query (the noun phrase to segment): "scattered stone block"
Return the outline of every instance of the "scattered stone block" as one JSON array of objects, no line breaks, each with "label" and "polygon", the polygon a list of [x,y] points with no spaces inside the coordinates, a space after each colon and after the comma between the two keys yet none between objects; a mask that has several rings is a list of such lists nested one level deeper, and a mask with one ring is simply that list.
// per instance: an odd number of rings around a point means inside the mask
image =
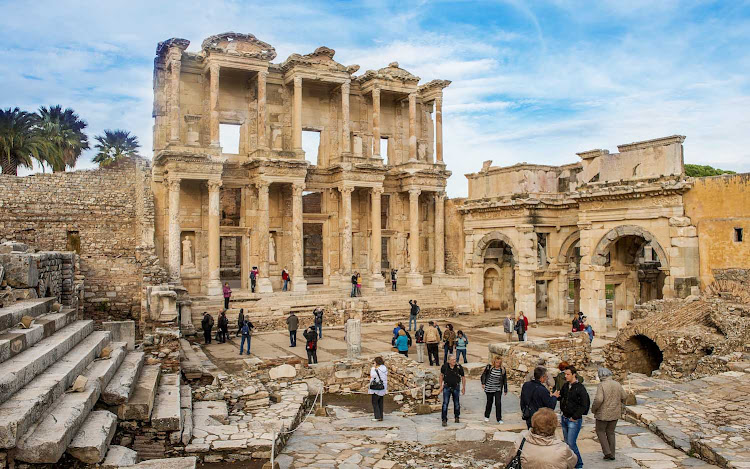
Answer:
[{"label": "scattered stone block", "polygon": [[270,378],[276,380],[286,378],[292,378],[296,377],[296,370],[294,366],[288,364],[284,364],[273,368],[272,367],[269,371]]},{"label": "scattered stone block", "polygon": [[85,463],[92,464],[96,464],[102,461],[105,457],[109,445],[115,433],[117,426],[117,419],[116,415],[108,411],[94,411],[89,414],[81,428],[73,439],[68,447],[67,452],[72,456]]},{"label": "scattered stone block", "polygon": [[115,342],[126,342],[128,351],[133,351],[135,347],[135,322],[131,320],[129,321],[116,321],[102,322],[103,329],[112,332],[112,340]]},{"label": "scattered stone block", "polygon": [[162,376],[158,389],[151,419],[152,427],[158,431],[182,431],[182,422],[180,392],[180,374],[176,373]]},{"label": "scattered stone block", "polygon": [[137,464],[138,460],[138,456],[137,452],[123,446],[116,445],[112,445],[107,452],[106,457],[101,466],[102,469],[114,469],[126,466],[131,466]]},{"label": "scattered stone block", "polygon": [[153,407],[161,371],[159,365],[145,365],[136,383],[135,389],[128,402],[120,405],[117,412],[118,416],[121,420],[128,420],[149,421]]}]

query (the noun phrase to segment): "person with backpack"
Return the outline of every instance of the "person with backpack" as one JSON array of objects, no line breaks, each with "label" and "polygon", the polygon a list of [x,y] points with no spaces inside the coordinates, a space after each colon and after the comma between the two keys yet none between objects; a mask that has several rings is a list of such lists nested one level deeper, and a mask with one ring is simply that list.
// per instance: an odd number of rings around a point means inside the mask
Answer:
[{"label": "person with backpack", "polygon": [[353,298],[357,296],[357,274],[358,273],[354,272],[351,277],[351,292],[350,297]]},{"label": "person with backpack", "polygon": [[467,358],[467,346],[469,342],[467,337],[464,334],[460,329],[457,333],[456,342],[455,341],[456,347],[456,353],[457,361],[461,362],[460,361],[461,356],[463,355],[464,363],[468,363]]},{"label": "person with backpack", "polygon": [[219,337],[218,339],[220,343],[226,343],[229,337],[228,332],[228,328],[229,322],[225,311],[223,311],[220,316],[218,323],[219,329]]},{"label": "person with backpack", "polygon": [[250,356],[251,341],[252,331],[254,327],[252,323],[248,320],[245,320],[241,330],[242,336],[241,338],[240,355],[242,355],[245,342],[247,342],[247,355]]},{"label": "person with backpack", "polygon": [[387,379],[388,371],[385,365],[382,357],[379,356],[374,358],[373,366],[370,371],[370,383],[368,387],[368,392],[371,396],[374,415],[373,421],[383,421],[383,407],[384,396],[387,392]]},{"label": "person with backpack", "polygon": [[230,309],[229,308],[229,304],[232,292],[231,288],[228,283],[226,281],[223,287],[224,306],[224,310]]},{"label": "person with backpack", "polygon": [[571,332],[575,333],[579,331],[580,322],[582,315],[581,311],[573,318],[572,323],[572,328]]},{"label": "person with backpack", "polygon": [[493,363],[486,366],[480,378],[481,385],[486,395],[485,422],[489,422],[489,419],[494,401],[496,412],[497,423],[503,424],[502,415],[502,406],[501,401],[503,390],[506,396],[508,392],[507,375],[507,371],[502,365],[502,359],[499,355],[493,358]]},{"label": "person with backpack", "polygon": [[415,337],[417,354],[417,363],[424,363],[424,357],[425,347],[424,338],[425,336],[424,325],[420,325],[415,333]]},{"label": "person with backpack", "polygon": [[299,323],[298,317],[295,315],[294,311],[290,311],[290,315],[287,319],[287,323],[290,336],[290,347],[296,347],[297,332]]},{"label": "person with backpack", "polygon": [[238,317],[238,328],[236,336],[239,337],[241,334],[241,330],[244,323],[244,310],[245,309],[241,308]]},{"label": "person with backpack", "polygon": [[441,367],[440,382],[440,390],[443,399],[441,417],[443,427],[447,426],[447,414],[449,403],[452,396],[453,399],[455,423],[460,423],[459,417],[460,415],[460,393],[465,395],[466,389],[466,379],[464,371],[461,365],[456,363],[455,355],[450,355],[447,362]]},{"label": "person with backpack", "polygon": [[397,269],[392,269],[390,274],[392,286],[392,291],[397,291]]},{"label": "person with backpack", "polygon": [[439,330],[433,321],[429,321],[429,324],[424,336],[430,366],[433,366],[433,358],[434,360],[434,366],[439,366],[440,365],[438,348],[440,340]]},{"label": "person with backpack", "polygon": [[204,340],[205,344],[210,344],[212,340],[212,329],[214,325],[214,320],[212,316],[207,312],[203,312],[203,318],[201,324],[203,330],[204,336]]},{"label": "person with backpack", "polygon": [[322,334],[323,318],[324,310],[320,307],[316,307],[313,312],[314,320],[314,328],[316,328],[320,339],[322,339]]},{"label": "person with backpack", "polygon": [[256,288],[257,280],[257,279],[259,272],[257,266],[253,266],[250,272],[250,280],[251,292],[254,293]]},{"label": "person with backpack", "polygon": [[306,340],[306,349],[308,361],[308,366],[312,364],[317,364],[317,345],[318,339],[316,331],[316,327],[314,325],[306,329],[303,335]]},{"label": "person with backpack", "polygon": [[522,414],[522,419],[527,423],[527,428],[531,428],[532,424],[531,421],[532,417],[539,409],[544,408],[554,409],[556,407],[558,398],[561,395],[559,391],[551,393],[545,385],[547,381],[547,369],[541,366],[537,366],[534,370],[534,379],[523,384],[520,397],[520,406]]},{"label": "person with backpack", "polygon": [[515,469],[519,468],[528,469],[574,469],[577,461],[575,453],[562,441],[555,436],[558,423],[557,417],[554,411],[548,408],[541,408],[532,416],[530,429],[522,431],[519,440],[516,444],[516,453],[506,467]]},{"label": "person with backpack", "polygon": [[579,468],[583,467],[583,462],[577,444],[577,438],[581,429],[584,415],[588,414],[590,406],[590,401],[588,393],[583,385],[576,380],[576,368],[572,365],[564,371],[566,382],[560,392],[561,425],[563,433],[563,438],[570,448],[577,455],[577,463],[574,467]]},{"label": "person with backpack", "polygon": [[453,329],[453,324],[447,324],[447,329],[443,335],[442,339],[444,343],[444,362],[448,362],[448,356],[453,354],[456,338],[456,334]]},{"label": "person with backpack", "polygon": [[414,330],[418,329],[417,328],[417,316],[420,312],[420,308],[417,304],[417,300],[409,300],[410,307],[410,311],[409,324],[408,330],[412,331],[412,322],[414,326]]},{"label": "person with backpack", "polygon": [[286,292],[287,290],[288,292],[288,285],[290,281],[290,277],[289,273],[285,267],[283,270],[282,268],[281,279],[282,277],[283,286],[282,291]]},{"label": "person with backpack", "polygon": [[408,357],[409,340],[404,329],[400,329],[397,337],[395,341],[395,347],[398,349],[398,353]]}]

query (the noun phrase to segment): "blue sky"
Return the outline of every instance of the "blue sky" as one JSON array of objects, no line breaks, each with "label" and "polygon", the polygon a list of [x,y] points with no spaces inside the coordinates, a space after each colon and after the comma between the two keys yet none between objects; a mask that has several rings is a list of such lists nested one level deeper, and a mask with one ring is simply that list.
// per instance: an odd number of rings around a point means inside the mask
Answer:
[{"label": "blue sky", "polygon": [[[497,166],[524,162],[559,164],[577,161],[576,152],[597,148],[617,149],[615,145],[675,134],[686,135],[685,161],[750,172],[750,1],[607,0],[587,1],[563,0],[452,1],[270,2],[223,1],[197,2],[127,1],[0,1],[0,106],[35,110],[41,105],[72,106],[89,124],[91,138],[106,128],[124,128],[138,135],[144,156],[151,157],[152,64],[156,43],[173,36],[189,39],[194,52],[206,36],[225,31],[250,32],[276,47],[278,63],[293,52],[308,53],[323,44],[336,50],[340,63],[361,65],[361,72],[396,61],[426,81],[436,78],[453,80],[444,98],[445,161],[454,174],[447,188],[451,197],[467,195],[465,173],[477,171],[484,160],[492,159]],[[76,168],[92,168],[90,152]]]}]

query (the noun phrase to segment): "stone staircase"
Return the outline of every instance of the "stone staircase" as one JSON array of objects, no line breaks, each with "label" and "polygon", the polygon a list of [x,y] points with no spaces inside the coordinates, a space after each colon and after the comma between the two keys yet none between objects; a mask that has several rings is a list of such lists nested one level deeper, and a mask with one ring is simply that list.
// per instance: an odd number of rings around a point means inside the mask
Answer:
[{"label": "stone staircase", "polygon": [[[249,316],[254,323],[276,312],[283,312],[286,316],[291,310],[301,317],[310,316],[315,307],[331,307],[338,302],[350,300],[349,292],[338,287],[318,286],[310,286],[307,293],[287,292],[277,292],[261,294],[242,292],[232,297],[227,315],[230,323],[230,330],[236,328],[237,320],[240,308],[244,309],[244,314]],[[401,288],[394,293],[389,287],[386,291],[375,293],[365,289],[362,296],[355,299],[367,303],[368,316],[371,320],[382,321],[406,321],[410,310],[409,299],[417,300],[421,310],[420,316],[424,317],[453,308],[453,303],[438,286],[428,285],[417,289]],[[196,330],[201,330],[201,321],[204,310],[211,313],[216,321],[223,308],[223,297],[192,297],[192,320]]]},{"label": "stone staircase", "polygon": [[[98,465],[105,459],[117,427],[118,418],[149,421],[161,431],[182,431],[182,418],[179,374],[161,376],[159,365],[144,365],[144,352],[128,351],[124,342],[113,342],[109,331],[95,331],[92,320],[76,320],[75,310],[58,306],[52,298],[21,301],[0,310],[0,452],[18,462],[45,464],[57,464],[65,452],[85,464]],[[132,450],[115,446],[111,460],[136,464],[139,458]],[[28,329],[18,324],[25,315],[35,319]]]}]

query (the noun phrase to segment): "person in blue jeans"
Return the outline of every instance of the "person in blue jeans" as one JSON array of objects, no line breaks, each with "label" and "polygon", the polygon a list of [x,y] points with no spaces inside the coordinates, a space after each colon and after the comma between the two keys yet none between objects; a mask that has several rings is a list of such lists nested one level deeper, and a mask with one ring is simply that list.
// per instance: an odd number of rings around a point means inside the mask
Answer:
[{"label": "person in blue jeans", "polygon": [[322,308],[318,307],[313,311],[314,319],[314,326],[318,334],[320,339],[322,339],[323,314],[324,312]]},{"label": "person in blue jeans", "polygon": [[457,363],[454,355],[450,355],[447,362],[441,367],[440,382],[440,389],[443,399],[441,416],[442,422],[442,426],[447,426],[447,415],[449,402],[452,396],[454,407],[454,414],[455,422],[459,424],[460,408],[460,394],[465,394],[466,390],[466,379],[463,368]]},{"label": "person in blue jeans", "polygon": [[564,440],[577,457],[577,461],[576,468],[583,468],[583,462],[577,444],[577,438],[581,430],[583,415],[588,413],[590,405],[590,401],[588,393],[582,383],[579,383],[576,377],[576,370],[573,365],[564,370],[566,382],[560,391],[561,426]]},{"label": "person in blue jeans", "polygon": [[412,329],[412,323],[415,331],[417,329],[417,316],[420,311],[420,307],[417,304],[417,300],[409,300],[410,308],[410,312],[409,325],[408,330],[411,331]]},{"label": "person in blue jeans", "polygon": [[247,355],[250,355],[251,340],[252,330],[254,326],[249,320],[245,320],[245,321],[241,329],[241,333],[242,337],[241,338],[240,354],[242,356],[245,342],[247,342]]},{"label": "person in blue jeans", "polygon": [[467,351],[468,339],[460,329],[457,333],[456,344],[456,354],[457,362],[459,362],[462,355],[464,359],[464,363],[467,363]]}]

